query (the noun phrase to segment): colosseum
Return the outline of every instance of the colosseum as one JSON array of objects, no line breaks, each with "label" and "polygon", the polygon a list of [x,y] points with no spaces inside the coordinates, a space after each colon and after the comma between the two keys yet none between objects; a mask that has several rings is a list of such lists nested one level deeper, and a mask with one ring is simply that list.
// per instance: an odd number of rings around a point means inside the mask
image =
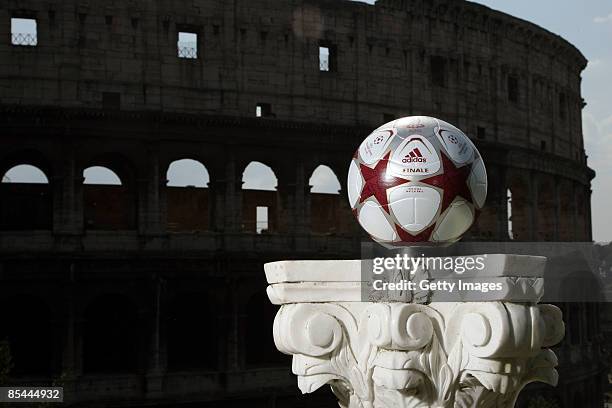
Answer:
[{"label": "colosseum", "polygon": [[[0,338],[7,341],[13,363],[6,384],[61,384],[71,406],[154,407],[336,407],[329,390],[299,397],[288,358],[275,349],[270,328],[276,309],[267,301],[262,264],[271,260],[305,258],[315,259],[359,257],[362,234],[345,199],[347,167],[356,146],[377,126],[396,117],[422,114],[443,118],[464,130],[477,145],[487,164],[490,187],[486,205],[468,239],[487,241],[591,241],[590,182],[595,173],[586,164],[581,121],[581,73],[588,61],[572,44],[532,23],[462,0],[380,0],[374,5],[343,0],[251,1],[194,0],[190,1],[137,0],[98,2],[83,0],[6,0],[0,7],[0,270]],[[536,385],[532,389],[564,408],[602,407],[604,364],[594,311],[584,305],[564,308],[568,335],[555,350],[560,359],[560,386],[554,389]],[[268,188],[248,182],[254,165],[268,172]],[[322,193],[315,173],[337,182],[339,191]],[[190,164],[188,183],[177,180],[176,169]],[[91,170],[111,175],[102,181],[88,175]],[[520,406],[534,407],[527,391]]]}]

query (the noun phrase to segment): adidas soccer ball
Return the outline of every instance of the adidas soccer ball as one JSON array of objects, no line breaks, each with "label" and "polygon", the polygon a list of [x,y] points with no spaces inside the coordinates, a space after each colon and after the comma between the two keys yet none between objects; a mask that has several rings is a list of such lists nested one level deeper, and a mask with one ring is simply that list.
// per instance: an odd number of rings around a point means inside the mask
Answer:
[{"label": "adidas soccer ball", "polygon": [[350,204],[359,223],[375,241],[387,246],[424,245],[435,243],[451,243],[460,239],[473,223],[478,212],[485,203],[487,188],[487,174],[482,158],[474,145],[465,134],[451,124],[432,117],[414,116],[395,120],[378,128],[364,140],[355,154],[349,168],[347,189]]}]

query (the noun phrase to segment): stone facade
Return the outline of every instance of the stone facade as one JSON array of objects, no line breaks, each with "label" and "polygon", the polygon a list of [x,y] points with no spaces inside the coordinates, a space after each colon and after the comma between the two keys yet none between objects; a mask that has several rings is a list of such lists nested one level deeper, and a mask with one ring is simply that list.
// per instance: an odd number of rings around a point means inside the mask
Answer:
[{"label": "stone facade", "polygon": [[[0,183],[0,275],[4,318],[9,322],[0,334],[14,334],[15,375],[20,383],[54,378],[65,383],[67,397],[77,403],[104,399],[120,406],[140,404],[177,406],[174,400],[213,406],[297,406],[314,400],[296,397],[286,359],[280,362],[268,329],[275,311],[266,300],[262,263],[276,259],[358,257],[362,234],[344,198],[347,165],[356,147],[373,128],[394,117],[423,114],[439,117],[461,128],[475,141],[489,168],[489,200],[469,238],[480,240],[509,240],[508,208],[512,209],[512,238],[520,240],[590,241],[590,181],[595,174],[586,165],[581,126],[580,75],[587,61],[571,44],[537,26],[466,1],[379,0],[375,6],[339,0],[283,1],[129,1],[119,2],[7,0],[0,9],[0,104],[0,175],[19,163],[35,165],[47,175],[48,185]],[[204,163],[211,177],[207,189],[177,189],[165,185],[169,164],[185,157]],[[581,375],[561,374],[561,401],[571,401],[573,389],[598,394],[596,378],[602,370],[588,363],[570,369]],[[268,164],[279,178],[276,192],[242,190],[242,172],[251,160]],[[309,178],[319,164],[330,166],[342,185],[340,196],[310,193]],[[11,44],[11,18],[36,19],[37,46]],[[83,185],[83,168],[104,165],[121,177],[121,187]],[[179,58],[178,32],[197,34],[197,58]],[[254,233],[255,206],[269,207],[268,232]],[[598,353],[596,340],[571,344],[571,353]],[[319,47],[329,49],[328,70],[321,71]],[[24,324],[26,317],[40,320],[39,329]],[[199,355],[203,343],[216,352]],[[255,117],[258,104],[263,117]]]}]

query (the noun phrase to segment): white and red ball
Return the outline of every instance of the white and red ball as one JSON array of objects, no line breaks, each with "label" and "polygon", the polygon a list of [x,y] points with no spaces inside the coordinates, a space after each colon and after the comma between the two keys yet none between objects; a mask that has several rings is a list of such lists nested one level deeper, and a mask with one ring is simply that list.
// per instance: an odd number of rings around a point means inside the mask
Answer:
[{"label": "white and red ball", "polygon": [[363,141],[351,162],[348,175],[348,198],[357,220],[376,242],[391,245],[405,245],[456,242],[468,230],[475,220],[477,213],[484,205],[487,191],[487,178],[485,166],[477,149],[465,134],[451,124],[432,117],[414,116],[395,120],[378,128]]}]

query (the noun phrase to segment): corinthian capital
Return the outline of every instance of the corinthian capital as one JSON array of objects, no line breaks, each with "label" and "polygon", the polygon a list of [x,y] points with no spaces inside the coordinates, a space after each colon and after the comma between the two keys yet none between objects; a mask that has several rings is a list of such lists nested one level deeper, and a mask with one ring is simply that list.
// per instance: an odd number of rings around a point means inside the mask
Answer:
[{"label": "corinthian capital", "polygon": [[[483,302],[444,302],[425,304],[390,302],[333,301],[334,296],[343,299],[342,282],[306,282],[286,281],[270,272],[274,268],[266,267],[271,285],[268,290],[271,301],[282,304],[274,323],[274,340],[279,351],[293,356],[293,373],[297,375],[299,389],[306,394],[328,383],[344,408],[488,407],[512,407],[520,390],[529,382],[540,381],[557,385],[556,356],[546,348],[559,342],[565,334],[560,309],[550,305],[539,305],[534,302],[515,303],[510,300]],[[299,285],[326,293],[326,285],[331,284],[339,293],[327,292],[327,296],[314,296],[318,302],[302,302],[304,294]],[[356,280],[350,280],[350,274],[345,274],[346,291],[353,291]],[[291,293],[301,300],[291,303]],[[337,268],[349,265],[338,261]],[[313,271],[313,276],[320,276],[320,271]],[[287,284],[295,286],[294,290],[287,289]],[[290,261],[283,266],[291,269]]]}]

